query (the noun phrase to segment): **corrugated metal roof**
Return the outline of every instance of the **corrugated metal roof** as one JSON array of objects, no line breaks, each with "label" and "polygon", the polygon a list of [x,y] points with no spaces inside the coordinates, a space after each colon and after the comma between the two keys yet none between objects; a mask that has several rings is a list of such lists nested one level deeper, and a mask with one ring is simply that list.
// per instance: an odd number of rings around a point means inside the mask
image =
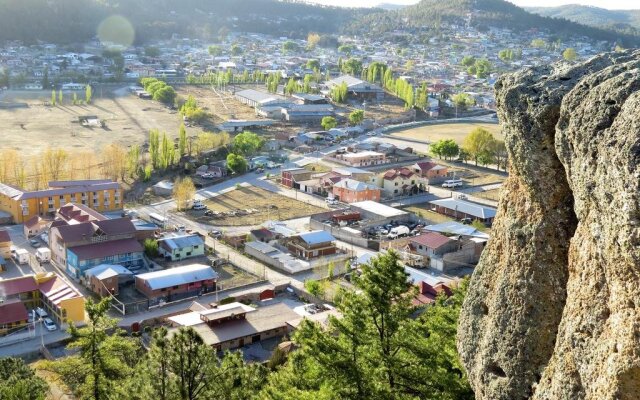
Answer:
[{"label": "corrugated metal roof", "polygon": [[322,243],[335,241],[336,239],[328,232],[321,230],[313,231],[299,234],[298,236],[305,242],[310,245]]},{"label": "corrugated metal roof", "polygon": [[444,199],[432,201],[429,203],[452,210],[453,210],[482,219],[493,218],[496,214],[496,209],[479,204],[457,199],[450,198]]},{"label": "corrugated metal roof", "polygon": [[158,240],[162,242],[172,250],[195,246],[204,245],[204,240],[200,236],[196,235],[185,235],[187,236],[172,237]]},{"label": "corrugated metal roof", "polygon": [[136,278],[145,281],[153,291],[154,290],[196,282],[207,280],[217,279],[218,275],[212,268],[206,265],[198,264],[194,264],[137,275]]}]

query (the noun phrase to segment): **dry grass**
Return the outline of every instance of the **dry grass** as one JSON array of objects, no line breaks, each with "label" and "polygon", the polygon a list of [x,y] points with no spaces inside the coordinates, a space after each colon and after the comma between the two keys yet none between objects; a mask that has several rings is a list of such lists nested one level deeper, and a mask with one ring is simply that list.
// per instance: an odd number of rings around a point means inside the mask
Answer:
[{"label": "dry grass", "polygon": [[474,186],[491,184],[503,182],[506,178],[504,175],[494,174],[490,172],[478,171],[471,169],[464,168],[464,167],[453,166],[452,167],[450,163],[448,167],[449,172],[454,172],[456,176],[461,178],[465,183],[466,186]]},{"label": "dry grass", "polygon": [[[241,187],[210,199],[205,202],[210,210],[224,214],[217,217],[205,216],[203,211],[188,211],[189,216],[201,222],[207,222],[216,226],[237,226],[258,225],[268,220],[285,220],[297,218],[325,211],[319,207],[299,201],[259,188],[253,187]],[[228,212],[236,212],[238,215],[229,215]]]},{"label": "dry grass", "polygon": [[314,171],[318,173],[322,173],[331,171],[331,168],[326,165],[318,163],[312,163],[304,166],[304,168],[310,171]]},{"label": "dry grass", "polygon": [[214,267],[214,269],[219,275],[219,281],[220,289],[226,289],[240,286],[250,284],[256,282],[258,278],[231,264],[225,264],[218,267]]},{"label": "dry grass", "polygon": [[473,196],[485,199],[495,201],[499,201],[500,189],[491,189],[485,191],[473,193]]},{"label": "dry grass", "polygon": [[465,137],[474,129],[480,127],[486,129],[493,134],[496,139],[503,140],[504,138],[501,132],[501,128],[498,124],[482,123],[459,123],[455,124],[446,124],[428,125],[409,129],[392,133],[392,136],[411,138],[421,140],[425,140],[433,142],[443,139],[454,139],[458,144],[462,144]]},{"label": "dry grass", "polygon": [[230,119],[244,119],[253,120],[257,119],[253,108],[241,103],[231,94],[223,91],[205,87],[189,86],[178,86],[176,89],[179,95],[186,98],[190,95],[194,96],[199,106],[203,107],[206,111],[212,115],[212,123],[216,125],[221,123]]},{"label": "dry grass", "polygon": [[427,221],[427,224],[437,224],[445,222],[453,221],[454,219],[444,215],[435,212],[430,210],[430,204],[426,203],[418,204],[403,208],[404,211],[410,212],[415,214],[421,218]]},{"label": "dry grass", "polygon": [[[29,108],[0,109],[0,130],[3,134],[3,148],[13,148],[28,156],[37,155],[48,147],[62,148],[68,151],[79,150],[93,150],[98,154],[109,144],[115,142],[127,147],[133,144],[141,144],[147,140],[149,130],[155,128],[165,131],[172,138],[177,137],[180,120],[177,113],[166,108],[159,103],[149,100],[141,100],[122,89],[112,92],[95,89],[93,102],[89,105],[71,105],[71,94],[65,93],[64,105],[52,107],[46,104],[50,101],[51,91],[5,91],[0,96],[0,101],[13,102],[26,102]],[[80,115],[95,115],[106,122],[106,128],[86,128],[77,123]],[[188,130],[188,135],[195,135],[197,131]],[[84,99],[84,93],[78,93],[78,99]]]}]

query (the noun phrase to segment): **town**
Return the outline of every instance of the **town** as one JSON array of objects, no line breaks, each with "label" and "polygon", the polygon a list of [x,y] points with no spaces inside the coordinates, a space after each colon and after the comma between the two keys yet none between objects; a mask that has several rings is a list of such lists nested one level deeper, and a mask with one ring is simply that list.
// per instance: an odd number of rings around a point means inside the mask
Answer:
[{"label": "town", "polygon": [[421,315],[465,286],[492,235],[501,189],[510,169],[493,87],[501,75],[527,67],[582,60],[616,48],[617,43],[581,36],[559,37],[543,29],[519,31],[501,27],[480,28],[470,24],[443,24],[439,36],[408,44],[411,28],[374,36],[310,33],[305,38],[227,31],[207,40],[180,36],[138,44],[106,40],[99,35],[89,42],[70,45],[8,41],[0,43],[0,128],[4,134],[0,160],[0,357],[55,361],[76,353],[66,347],[79,327],[94,323],[86,312],[96,304],[109,304],[104,311],[126,335],[140,336],[148,349],[156,338],[150,333],[165,328],[169,338],[191,327],[214,355],[236,354],[247,363],[270,363],[283,352],[296,351],[291,338],[310,321],[328,330],[332,320],[343,318],[339,298],[359,291],[370,267],[391,256],[404,270],[411,309]]}]

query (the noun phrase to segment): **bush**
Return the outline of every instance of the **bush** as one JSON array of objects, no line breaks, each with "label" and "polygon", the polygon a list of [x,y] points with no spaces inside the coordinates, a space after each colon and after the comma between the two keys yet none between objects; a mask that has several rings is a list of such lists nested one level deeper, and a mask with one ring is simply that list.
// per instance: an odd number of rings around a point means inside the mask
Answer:
[{"label": "bush", "polygon": [[236,298],[234,297],[228,297],[219,301],[219,305],[223,305],[232,303],[236,301]]},{"label": "bush", "polygon": [[143,245],[145,254],[149,257],[153,258],[158,256],[158,243],[156,240],[148,238],[147,240],[146,238]]}]

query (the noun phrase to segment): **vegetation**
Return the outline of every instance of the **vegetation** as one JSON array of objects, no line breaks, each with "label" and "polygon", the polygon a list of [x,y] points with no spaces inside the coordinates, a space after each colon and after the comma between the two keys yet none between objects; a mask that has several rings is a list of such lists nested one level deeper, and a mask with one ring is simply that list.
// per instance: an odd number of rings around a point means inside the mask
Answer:
[{"label": "vegetation", "polygon": [[196,190],[193,182],[190,177],[186,177],[182,179],[178,178],[174,183],[173,194],[173,198],[175,199],[178,211],[186,209],[190,200],[192,199],[195,194]]},{"label": "vegetation", "polygon": [[470,95],[466,93],[458,93],[452,97],[452,100],[455,106],[460,108],[464,110],[468,107],[475,105],[475,99]]},{"label": "vegetation", "polygon": [[246,159],[241,155],[233,153],[229,153],[226,159],[227,168],[233,172],[240,174],[246,172],[248,168],[248,163]]},{"label": "vegetation", "polygon": [[479,127],[475,129],[464,139],[463,148],[470,158],[474,160],[476,165],[480,164],[485,165],[489,164],[495,161],[494,159],[497,147],[496,140],[492,134],[484,128]]},{"label": "vegetation", "polygon": [[33,370],[26,365],[22,359],[7,357],[9,358],[0,358],[0,399],[33,400],[44,400],[47,392],[48,387],[45,381],[34,374]]},{"label": "vegetation", "polygon": [[186,101],[181,106],[179,111],[182,116],[188,120],[197,123],[201,123],[209,117],[205,110],[198,106],[195,98],[191,95],[189,95]]},{"label": "vegetation", "polygon": [[248,157],[253,155],[263,147],[264,143],[264,139],[254,133],[249,131],[246,131],[235,136],[233,140],[233,144],[232,148],[235,153]]},{"label": "vegetation", "polygon": [[348,98],[348,87],[346,83],[347,82],[342,82],[341,84],[336,86],[331,89],[330,96],[332,100],[333,101],[337,103],[345,103]]},{"label": "vegetation", "polygon": [[141,83],[144,89],[151,95],[154,100],[159,101],[165,104],[169,105],[173,105],[176,98],[177,94],[172,86],[170,86],[163,81],[156,78],[142,78]]},{"label": "vegetation", "polygon": [[338,308],[343,315],[341,319],[331,318],[327,329],[305,320],[294,335],[292,340],[301,348],[290,355],[286,363],[270,376],[262,395],[267,399],[395,399],[408,398],[435,399],[473,399],[473,394],[466,380],[457,355],[455,343],[456,323],[467,283],[456,289],[450,299],[440,298],[417,319],[410,317],[414,311],[411,301],[417,290],[407,284],[407,277],[395,251],[390,251],[362,267],[362,276],[353,280],[358,292],[344,292],[339,297]]},{"label": "vegetation", "polygon": [[578,56],[576,50],[573,48],[568,48],[564,50],[562,54],[564,59],[567,61],[571,62],[576,60]]},{"label": "vegetation", "polygon": [[352,111],[349,115],[349,123],[354,126],[359,124],[363,122],[364,118],[364,110],[359,109]]},{"label": "vegetation", "polygon": [[322,118],[321,124],[324,130],[330,130],[336,127],[337,126],[337,122],[335,118],[331,116],[326,116]]},{"label": "vegetation", "polygon": [[445,157],[443,158],[451,160],[459,155],[460,149],[457,143],[452,139],[441,139],[430,145],[430,149],[432,153],[440,158]]},{"label": "vegetation", "polygon": [[143,244],[145,254],[149,257],[153,258],[158,256],[158,241],[150,238],[146,238]]},{"label": "vegetation", "polygon": [[472,65],[468,67],[467,72],[470,74],[475,76],[480,79],[485,78],[491,73],[492,67],[490,62],[486,59],[476,59]]}]

